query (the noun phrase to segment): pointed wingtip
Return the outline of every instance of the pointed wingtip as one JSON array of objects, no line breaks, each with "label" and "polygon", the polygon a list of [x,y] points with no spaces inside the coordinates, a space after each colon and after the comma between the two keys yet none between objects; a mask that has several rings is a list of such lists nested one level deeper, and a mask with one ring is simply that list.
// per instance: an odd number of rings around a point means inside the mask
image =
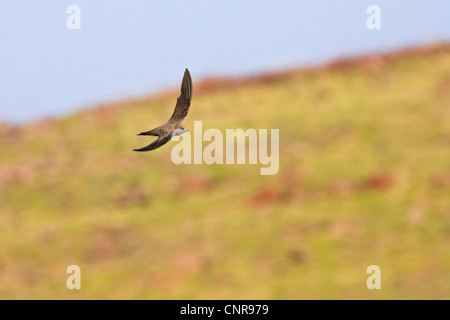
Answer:
[{"label": "pointed wingtip", "polygon": [[187,67],[185,70],[185,73],[183,79],[181,90],[182,96],[184,96],[185,99],[189,101],[189,103],[191,102],[192,98],[192,79],[189,71]]}]

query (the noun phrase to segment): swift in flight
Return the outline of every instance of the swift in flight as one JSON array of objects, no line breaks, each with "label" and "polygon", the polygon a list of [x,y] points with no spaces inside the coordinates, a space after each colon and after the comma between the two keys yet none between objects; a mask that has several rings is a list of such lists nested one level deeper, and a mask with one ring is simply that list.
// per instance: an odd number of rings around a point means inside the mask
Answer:
[{"label": "swift in flight", "polygon": [[135,149],[132,151],[148,151],[156,149],[162,146],[171,140],[175,136],[179,136],[189,131],[182,123],[181,123],[187,115],[190,107],[192,96],[192,80],[188,69],[186,69],[183,78],[181,88],[181,93],[177,100],[173,113],[170,119],[164,124],[149,131],[139,133],[138,135],[142,135],[157,136],[158,138],[153,142],[147,146],[139,149]]}]

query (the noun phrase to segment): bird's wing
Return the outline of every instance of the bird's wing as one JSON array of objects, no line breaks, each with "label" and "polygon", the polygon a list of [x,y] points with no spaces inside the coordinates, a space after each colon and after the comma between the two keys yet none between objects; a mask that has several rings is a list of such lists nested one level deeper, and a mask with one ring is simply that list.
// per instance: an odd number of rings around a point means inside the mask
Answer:
[{"label": "bird's wing", "polygon": [[160,147],[165,144],[171,140],[172,136],[169,132],[168,134],[159,136],[156,140],[147,146],[139,149],[135,149],[132,151],[140,151],[140,152],[144,151],[148,151],[156,149]]},{"label": "bird's wing", "polygon": [[188,69],[186,69],[184,75],[182,82],[181,89],[181,95],[177,98],[177,102],[173,113],[171,117],[168,122],[182,122],[187,115],[190,107],[192,96],[192,81],[191,76]]}]

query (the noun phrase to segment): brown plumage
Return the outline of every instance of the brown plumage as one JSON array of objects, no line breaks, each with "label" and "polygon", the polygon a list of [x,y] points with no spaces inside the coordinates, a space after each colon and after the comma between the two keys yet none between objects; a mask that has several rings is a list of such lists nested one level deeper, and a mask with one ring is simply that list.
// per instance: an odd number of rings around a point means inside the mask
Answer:
[{"label": "brown plumage", "polygon": [[137,135],[142,135],[159,136],[156,140],[147,146],[140,149],[134,149],[134,151],[149,151],[160,147],[168,142],[176,135],[181,135],[188,131],[186,127],[181,123],[188,114],[192,98],[192,80],[188,69],[186,69],[183,77],[180,96],[177,98],[177,102],[175,106],[174,111],[170,119],[164,124],[149,131],[140,133]]}]

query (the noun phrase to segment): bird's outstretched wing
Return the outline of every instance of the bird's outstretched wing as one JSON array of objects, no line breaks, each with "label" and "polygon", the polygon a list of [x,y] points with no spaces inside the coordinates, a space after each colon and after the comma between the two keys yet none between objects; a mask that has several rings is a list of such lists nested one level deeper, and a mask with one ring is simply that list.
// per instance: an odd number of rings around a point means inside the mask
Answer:
[{"label": "bird's outstretched wing", "polygon": [[135,149],[132,151],[148,151],[156,149],[160,147],[170,141],[172,137],[172,136],[169,132],[169,134],[159,136],[156,140],[147,146],[139,149]]},{"label": "bird's outstretched wing", "polygon": [[186,69],[184,75],[182,82],[181,89],[181,95],[177,98],[177,102],[173,113],[171,117],[168,122],[176,122],[181,123],[187,115],[190,107],[192,96],[192,81],[191,76],[188,69]]}]

